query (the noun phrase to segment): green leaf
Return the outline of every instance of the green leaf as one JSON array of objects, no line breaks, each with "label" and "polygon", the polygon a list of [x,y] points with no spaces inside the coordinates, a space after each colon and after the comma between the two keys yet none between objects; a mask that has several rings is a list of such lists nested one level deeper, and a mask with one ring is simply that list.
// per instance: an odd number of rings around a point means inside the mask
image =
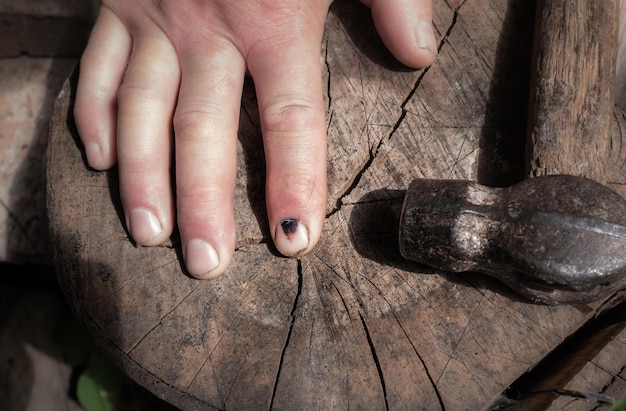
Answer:
[{"label": "green leaf", "polygon": [[87,367],[83,373],[79,376],[77,384],[77,398],[86,411],[111,411],[115,405],[122,385],[125,381],[125,377],[103,354],[98,351],[93,351],[89,359]]},{"label": "green leaf", "polygon": [[618,400],[614,402],[612,406],[611,411],[626,411],[626,394],[625,396]]}]

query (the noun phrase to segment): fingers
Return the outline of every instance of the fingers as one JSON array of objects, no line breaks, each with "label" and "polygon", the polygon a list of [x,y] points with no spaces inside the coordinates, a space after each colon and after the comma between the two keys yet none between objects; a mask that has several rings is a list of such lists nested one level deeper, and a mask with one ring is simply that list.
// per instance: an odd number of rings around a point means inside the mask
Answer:
[{"label": "fingers", "polygon": [[370,5],[374,22],[378,32],[386,46],[398,60],[409,67],[419,68],[431,65],[437,54],[437,46],[432,23],[432,0],[362,0],[365,4]]},{"label": "fingers", "polygon": [[120,183],[120,191],[128,229],[136,242],[142,245],[157,245],[166,240],[171,233],[173,225],[173,211],[172,188],[170,176],[172,128],[172,116],[177,97],[180,75],[180,71],[176,54],[170,42],[160,30],[154,30],[135,35],[132,54],[122,83],[118,92],[117,152]]},{"label": "fingers", "polygon": [[267,168],[266,179],[266,202],[271,233],[277,249],[286,256],[298,256],[306,253],[314,247],[320,236],[325,215],[327,196],[326,171],[326,135],[325,112],[322,95],[321,72],[319,58],[319,48],[321,37],[321,28],[309,31],[311,35],[264,47],[259,47],[249,55],[248,67],[255,83],[260,112]]},{"label": "fingers", "polygon": [[245,71],[245,64],[239,52],[232,45],[222,45],[181,56],[181,65],[183,73],[178,106],[174,117],[177,187],[178,220],[185,264],[189,273],[197,278],[212,278],[224,272],[231,261],[235,246],[234,205],[233,198],[236,178],[237,134],[241,96]]},{"label": "fingers", "polygon": [[81,139],[84,145],[88,163],[92,167],[98,170],[108,169],[114,165],[116,160],[116,136],[117,92],[123,76],[130,53],[132,43],[131,36],[117,16],[106,7],[101,7],[99,15],[92,32],[87,46],[81,58],[80,65],[80,72],[75,101],[74,112],[75,122]]}]

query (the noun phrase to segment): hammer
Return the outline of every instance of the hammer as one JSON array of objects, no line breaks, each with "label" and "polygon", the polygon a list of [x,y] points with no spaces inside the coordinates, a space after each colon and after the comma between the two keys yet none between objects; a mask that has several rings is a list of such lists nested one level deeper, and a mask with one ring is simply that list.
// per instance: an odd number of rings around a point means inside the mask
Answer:
[{"label": "hammer", "polygon": [[589,303],[626,288],[626,200],[604,185],[612,172],[607,167],[612,141],[620,141],[622,133],[614,112],[614,89],[618,1],[547,0],[538,2],[533,50],[527,148],[528,179],[508,188],[490,188],[471,181],[415,179],[406,192],[400,221],[399,244],[403,257],[443,270],[455,272],[479,272],[493,276],[533,302],[548,304]]}]

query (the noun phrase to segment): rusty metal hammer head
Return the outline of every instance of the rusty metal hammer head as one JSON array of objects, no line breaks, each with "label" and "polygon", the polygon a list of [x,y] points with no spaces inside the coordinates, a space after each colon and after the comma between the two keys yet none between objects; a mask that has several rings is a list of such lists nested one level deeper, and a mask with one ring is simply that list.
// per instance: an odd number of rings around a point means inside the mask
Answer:
[{"label": "rusty metal hammer head", "polygon": [[515,291],[537,302],[552,304],[591,302],[626,287],[626,200],[605,186],[584,178],[561,175],[528,179],[508,188],[489,188],[470,181],[417,179],[412,182],[406,194],[401,217],[399,234],[400,250],[404,257],[445,271],[486,273],[502,281]]}]

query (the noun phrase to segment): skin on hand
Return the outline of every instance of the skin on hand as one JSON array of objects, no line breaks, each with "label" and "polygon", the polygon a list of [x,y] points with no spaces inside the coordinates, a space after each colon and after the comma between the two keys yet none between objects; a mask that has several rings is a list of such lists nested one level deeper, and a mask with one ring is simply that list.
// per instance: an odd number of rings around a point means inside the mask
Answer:
[{"label": "skin on hand", "polygon": [[[247,72],[253,77],[258,100],[266,160],[266,196],[268,217],[274,242],[278,250],[286,256],[302,256],[314,247],[321,234],[327,199],[326,168],[326,125],[319,58],[324,22],[331,0],[162,0],[103,0],[98,18],[81,61],[74,113],[76,123],[90,167],[102,171],[118,163],[121,195],[128,231],[138,244],[146,246],[158,245],[169,239],[177,218],[186,268],[192,276],[209,279],[224,272],[232,259],[235,242],[233,198],[235,185],[237,134],[243,79]],[[437,53],[432,29],[430,0],[370,0],[376,26],[385,43],[401,62],[414,67],[422,67],[431,63]],[[176,165],[175,185],[170,176],[173,159]]]}]

